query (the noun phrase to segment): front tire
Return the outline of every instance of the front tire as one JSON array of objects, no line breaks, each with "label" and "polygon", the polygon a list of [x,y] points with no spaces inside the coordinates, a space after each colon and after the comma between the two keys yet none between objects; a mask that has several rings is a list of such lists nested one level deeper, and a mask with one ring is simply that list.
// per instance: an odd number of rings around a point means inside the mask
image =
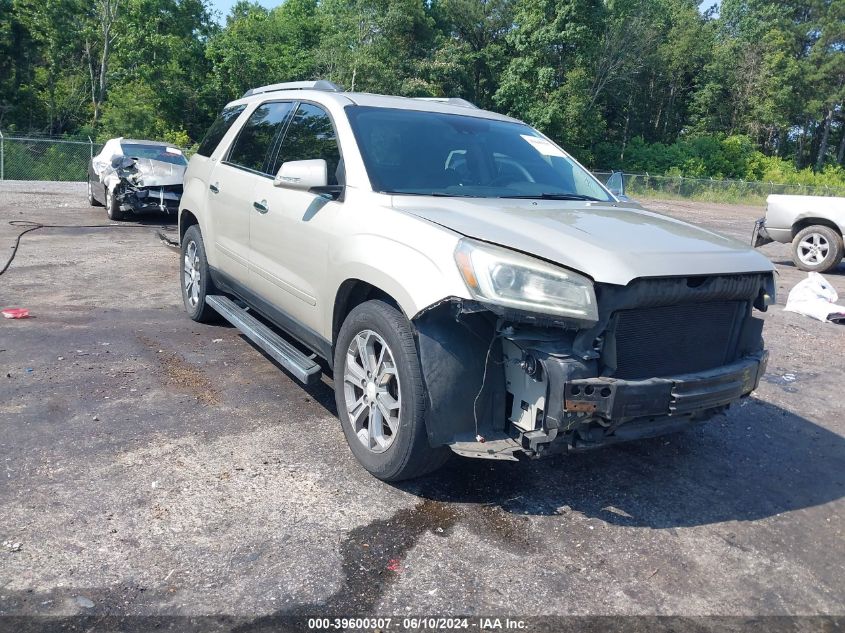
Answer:
[{"label": "front tire", "polygon": [[398,481],[417,477],[433,471],[442,466],[452,454],[447,447],[430,447],[425,426],[425,389],[411,324],[399,310],[381,301],[368,301],[354,308],[344,322],[337,339],[334,360],[336,405],[345,436],[352,452],[364,468],[374,476],[385,481]]},{"label": "front tire", "polygon": [[843,258],[843,241],[841,236],[832,228],[822,225],[812,225],[801,230],[792,241],[793,261],[800,270],[823,273],[836,268]]},{"label": "front tire", "polygon": [[180,283],[184,305],[187,313],[192,320],[203,323],[209,323],[216,320],[217,314],[205,301],[208,294],[213,294],[214,288],[211,280],[202,236],[198,225],[192,225],[187,230],[182,240],[180,250],[181,254]]},{"label": "front tire", "polygon": [[118,201],[115,198],[111,189],[105,186],[106,194],[106,201],[105,205],[109,218],[114,221],[121,221],[125,219],[124,213],[120,210]]}]

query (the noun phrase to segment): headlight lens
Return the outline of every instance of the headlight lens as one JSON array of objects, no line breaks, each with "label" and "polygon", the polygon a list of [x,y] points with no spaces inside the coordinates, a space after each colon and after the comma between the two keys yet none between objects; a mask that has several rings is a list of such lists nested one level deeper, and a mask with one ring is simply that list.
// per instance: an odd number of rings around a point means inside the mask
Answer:
[{"label": "headlight lens", "polygon": [[522,310],[566,317],[584,321],[598,321],[598,314],[593,285],[589,279],[581,275],[511,250],[468,239],[462,239],[455,252],[456,263],[472,295],[477,300]]}]

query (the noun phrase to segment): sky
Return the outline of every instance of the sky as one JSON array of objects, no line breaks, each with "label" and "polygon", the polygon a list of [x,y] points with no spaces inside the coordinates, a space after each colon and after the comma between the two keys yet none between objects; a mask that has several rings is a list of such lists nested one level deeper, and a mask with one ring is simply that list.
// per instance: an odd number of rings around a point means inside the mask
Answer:
[{"label": "sky", "polygon": [[[212,9],[216,10],[220,14],[217,16],[219,24],[225,24],[225,18],[233,7],[237,0],[211,0]],[[268,8],[272,8],[281,4],[284,0],[257,0],[260,4]],[[702,12],[714,4],[719,5],[722,0],[703,0],[699,7]]]},{"label": "sky", "polygon": [[[210,0],[211,8],[219,13],[217,17],[220,24],[225,24],[225,18],[229,13],[232,7],[236,4],[237,0]],[[259,3],[267,8],[273,8],[281,4],[283,0],[258,0]]]}]

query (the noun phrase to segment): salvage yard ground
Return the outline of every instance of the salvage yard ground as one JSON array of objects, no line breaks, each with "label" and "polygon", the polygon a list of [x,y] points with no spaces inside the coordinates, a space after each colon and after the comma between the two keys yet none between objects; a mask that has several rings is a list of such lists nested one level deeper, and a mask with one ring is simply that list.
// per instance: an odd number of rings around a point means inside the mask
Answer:
[{"label": "salvage yard ground", "polygon": [[[197,325],[184,315],[177,283],[179,256],[155,235],[162,221],[149,217],[145,228],[45,229],[24,236],[18,257],[0,281],[0,307],[26,307],[34,318],[0,324],[0,614],[234,615],[243,631],[270,629],[286,615],[621,614],[737,615],[844,614],[845,506],[845,328],[782,311],[789,288],[806,275],[793,268],[786,245],[773,244],[763,248],[780,272],[778,304],[766,314],[765,338],[771,352],[768,373],[755,395],[720,418],[690,432],[547,461],[518,464],[455,459],[434,477],[392,486],[368,476],[350,454],[336,417],[330,380],[305,390],[229,327]],[[103,209],[86,206],[84,184],[0,183],[0,266],[17,232],[9,219],[56,224],[109,224]],[[648,200],[648,207],[747,241],[762,207]],[[827,277],[845,297],[845,265]]]}]

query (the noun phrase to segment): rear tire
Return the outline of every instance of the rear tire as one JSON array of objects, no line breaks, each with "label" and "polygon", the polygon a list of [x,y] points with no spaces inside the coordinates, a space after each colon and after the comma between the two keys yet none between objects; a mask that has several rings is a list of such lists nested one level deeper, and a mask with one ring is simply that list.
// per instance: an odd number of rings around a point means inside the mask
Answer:
[{"label": "rear tire", "polygon": [[93,194],[93,186],[89,175],[87,183],[87,192],[88,202],[90,206],[95,207],[102,206],[102,204],[97,201]]},{"label": "rear tire", "polygon": [[118,201],[115,198],[111,190],[106,186],[106,201],[105,205],[109,218],[114,221],[123,221],[125,217],[124,213],[120,210]]},{"label": "rear tire", "polygon": [[187,230],[182,240],[180,248],[181,255],[180,278],[180,284],[184,305],[187,313],[192,320],[203,323],[209,323],[217,321],[217,313],[205,301],[207,294],[214,294],[214,287],[210,275],[202,236],[198,225],[192,225]]},{"label": "rear tire", "polygon": [[379,479],[392,482],[418,477],[440,468],[452,454],[449,448],[430,446],[425,426],[426,398],[420,363],[411,324],[399,310],[381,301],[373,300],[356,306],[345,320],[337,337],[334,361],[334,384],[338,414],[351,451],[366,470]]},{"label": "rear tire", "polygon": [[823,225],[811,225],[798,232],[792,243],[792,255],[795,265],[801,270],[821,273],[836,269],[843,258],[843,239],[834,229]]}]

